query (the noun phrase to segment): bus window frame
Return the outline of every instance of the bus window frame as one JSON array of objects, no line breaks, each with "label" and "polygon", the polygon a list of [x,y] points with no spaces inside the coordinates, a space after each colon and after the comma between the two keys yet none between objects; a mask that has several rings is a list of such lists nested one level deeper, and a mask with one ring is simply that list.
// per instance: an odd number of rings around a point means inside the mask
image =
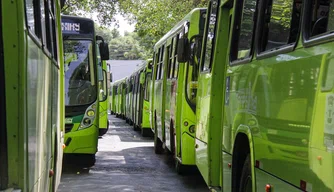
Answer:
[{"label": "bus window frame", "polygon": [[265,1],[259,1],[258,3],[257,20],[255,32],[255,38],[253,41],[253,46],[252,46],[254,49],[254,42],[255,44],[256,59],[260,60],[263,59],[269,58],[275,56],[279,54],[285,54],[294,51],[296,47],[298,44],[301,31],[301,25],[303,16],[302,15],[304,13],[301,13],[301,18],[300,18],[297,36],[297,38],[295,42],[278,47],[274,49],[264,51],[260,52],[261,46],[261,40],[260,42],[263,33],[264,27],[264,11],[260,11],[258,10],[263,10],[266,8]]},{"label": "bus window frame", "polygon": [[[53,61],[52,63],[59,68],[57,50],[58,50],[57,43],[57,36],[56,25],[55,12],[56,10],[54,6],[55,6],[55,1],[53,0],[45,0],[34,1],[32,0],[33,4],[33,8],[34,20],[35,29],[33,32],[29,27],[27,17],[27,5],[25,0],[24,3],[24,8],[25,24],[28,34],[28,35],[32,40],[43,52],[47,57]],[[45,30],[41,29],[43,28],[42,21],[42,11],[41,2],[43,1],[44,9],[44,15],[45,17],[44,22],[44,26]],[[53,16],[53,20],[46,16],[49,16],[49,12],[51,12]],[[49,50],[48,45],[50,42],[53,50]],[[47,23],[46,19],[47,20],[49,21],[49,26],[47,26],[48,21]],[[48,39],[48,35],[50,35],[50,39]],[[49,7],[49,6],[51,2],[51,7]]]},{"label": "bus window frame", "polygon": [[[235,47],[233,44],[238,44],[234,42],[238,42],[240,37],[240,33],[238,33],[238,35],[235,34],[236,26],[240,26],[242,22],[242,18],[244,10],[244,3],[246,0],[237,0],[235,3],[234,11],[234,15],[233,19],[232,28],[231,27],[232,32],[231,39],[229,47],[230,47],[229,52],[229,65],[231,66],[235,66],[243,64],[246,64],[251,62],[254,56],[254,51],[257,49],[253,46],[256,40],[256,33],[258,32],[257,27],[258,16],[259,4],[260,0],[256,0],[256,9],[253,15],[257,18],[255,19],[253,18],[254,23],[253,25],[253,29],[252,40],[250,48],[249,56],[240,59],[236,58],[235,60],[232,59],[232,55],[233,51],[237,51],[238,53],[238,46]],[[242,3],[238,2],[242,1]],[[236,13],[239,12],[238,14]],[[235,50],[232,49],[237,49]]]},{"label": "bus window frame", "polygon": [[219,6],[219,0],[216,0],[217,7],[216,8],[216,17],[214,27],[214,36],[212,40],[211,54],[210,55],[209,61],[209,65],[207,69],[204,69],[206,56],[205,58],[205,56],[207,52],[207,42],[209,29],[210,25],[209,22],[211,18],[212,10],[212,1],[209,2],[208,9],[206,16],[205,26],[204,29],[201,55],[199,66],[200,75],[201,74],[211,73],[212,69],[213,59],[215,51],[216,44],[216,40],[218,21],[219,15],[218,15],[220,7]]},{"label": "bus window frame", "polygon": [[301,26],[302,34],[302,43],[304,47],[310,47],[325,43],[329,42],[334,40],[334,30],[330,31],[328,31],[325,33],[321,34],[311,37],[309,30],[310,27],[308,22],[310,22],[310,12],[312,12],[312,0],[304,0],[303,8],[302,21],[302,28]]},{"label": "bus window frame", "polygon": [[172,64],[171,75],[171,79],[177,79],[178,73],[179,72],[174,70],[176,70],[176,66],[178,66],[177,57],[177,50],[179,39],[179,33],[180,35],[179,31],[173,38],[174,43],[175,42],[173,47],[172,48],[172,57],[173,55]]},{"label": "bus window frame", "polygon": [[[104,90],[104,85],[106,89],[104,95],[104,96],[101,101],[100,99],[99,102],[103,102],[107,100],[108,96],[108,90],[107,79],[106,79],[107,77],[107,71],[103,69],[102,70],[103,81],[102,90]],[[104,74],[105,76],[106,78],[104,78]]]}]

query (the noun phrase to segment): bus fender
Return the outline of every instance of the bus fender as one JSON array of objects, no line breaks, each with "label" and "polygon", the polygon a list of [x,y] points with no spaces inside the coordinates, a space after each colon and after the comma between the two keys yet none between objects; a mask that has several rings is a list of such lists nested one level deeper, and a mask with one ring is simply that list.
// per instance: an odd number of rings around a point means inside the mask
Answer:
[{"label": "bus fender", "polygon": [[[256,191],[255,173],[255,162],[254,157],[255,159],[254,153],[253,136],[250,127],[247,125],[241,124],[237,127],[236,131],[235,136],[234,138],[236,139],[239,134],[243,134],[247,136],[249,143],[248,142],[249,146],[251,162],[252,180],[252,191]],[[234,150],[234,145],[236,141],[234,140],[233,145],[233,152]]]}]

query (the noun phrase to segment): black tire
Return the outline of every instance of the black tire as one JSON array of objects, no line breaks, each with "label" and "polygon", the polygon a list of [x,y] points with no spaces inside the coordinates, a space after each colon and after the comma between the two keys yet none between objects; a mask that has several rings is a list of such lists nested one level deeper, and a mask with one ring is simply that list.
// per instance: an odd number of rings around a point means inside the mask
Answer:
[{"label": "black tire", "polygon": [[183,165],[179,160],[175,159],[175,169],[178,174],[182,175],[186,173],[187,171],[187,166]]},{"label": "black tire", "polygon": [[139,131],[140,130],[139,126],[134,123],[133,122],[133,127],[134,131]]},{"label": "black tire", "polygon": [[244,163],[240,180],[240,185],[239,192],[252,192],[252,181],[251,166],[250,155],[248,154]]},{"label": "black tire", "polygon": [[83,166],[88,168],[94,166],[96,161],[96,157],[95,154],[88,154],[90,155],[86,155],[86,157],[84,159],[85,163],[83,163]]},{"label": "black tire", "polygon": [[163,148],[163,144],[161,140],[158,137],[158,135],[156,123],[156,114],[155,116],[155,124],[154,131],[155,129],[154,138],[154,148],[155,154],[162,154],[164,150]]},{"label": "black tire", "polygon": [[102,136],[106,134],[108,130],[108,126],[107,129],[99,129],[99,136]]},{"label": "black tire", "polygon": [[153,134],[151,129],[149,128],[141,128],[141,135],[144,137],[152,137]]}]

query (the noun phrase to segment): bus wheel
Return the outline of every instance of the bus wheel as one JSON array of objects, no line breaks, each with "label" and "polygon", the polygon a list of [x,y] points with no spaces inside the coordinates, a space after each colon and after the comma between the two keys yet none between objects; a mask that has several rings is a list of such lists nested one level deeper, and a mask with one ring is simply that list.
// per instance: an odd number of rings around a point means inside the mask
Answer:
[{"label": "bus wheel", "polygon": [[87,168],[94,166],[96,161],[95,154],[84,154],[80,155],[80,157],[81,159],[79,160],[83,163],[80,163],[81,166]]},{"label": "bus wheel", "polygon": [[134,122],[133,125],[134,131],[139,131],[140,130],[138,124],[137,126]]},{"label": "bus wheel", "polygon": [[155,154],[162,154],[164,150],[163,148],[163,144],[161,140],[158,137],[157,127],[156,122],[156,114],[155,116],[155,124],[154,131],[155,129],[154,133],[155,131],[154,136],[154,146]]},{"label": "bus wheel", "polygon": [[152,137],[152,133],[153,134],[150,128],[142,128],[141,131],[141,135],[144,137]]},{"label": "bus wheel", "polygon": [[155,133],[154,140],[154,146],[155,154],[162,154],[163,152],[163,144],[156,134]]},{"label": "bus wheel", "polygon": [[240,186],[239,191],[242,192],[252,192],[252,183],[251,166],[250,156],[248,153],[248,157],[247,155],[245,162],[243,166],[242,173],[240,181]]},{"label": "bus wheel", "polygon": [[175,159],[175,169],[178,174],[182,175],[187,173],[188,171],[188,166],[184,165],[177,159]]}]

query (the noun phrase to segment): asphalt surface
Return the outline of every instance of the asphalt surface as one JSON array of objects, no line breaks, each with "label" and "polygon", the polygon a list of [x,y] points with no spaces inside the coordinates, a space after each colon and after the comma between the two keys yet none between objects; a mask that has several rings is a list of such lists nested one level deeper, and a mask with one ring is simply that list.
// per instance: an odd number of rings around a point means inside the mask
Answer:
[{"label": "asphalt surface", "polygon": [[133,130],[132,126],[126,124],[124,120],[109,116],[111,123],[109,130],[103,137],[99,139],[99,151],[96,156],[96,164],[89,169],[70,166],[64,164],[62,178],[58,191],[61,192],[122,192],[130,192],[134,191],[139,192],[154,192],[158,191],[165,192],[205,192],[209,191],[205,183],[197,169],[189,170],[189,174],[179,175],[175,172],[174,163],[172,156],[167,154],[157,155],[154,152],[153,138],[145,138],[141,137],[140,133]]}]

